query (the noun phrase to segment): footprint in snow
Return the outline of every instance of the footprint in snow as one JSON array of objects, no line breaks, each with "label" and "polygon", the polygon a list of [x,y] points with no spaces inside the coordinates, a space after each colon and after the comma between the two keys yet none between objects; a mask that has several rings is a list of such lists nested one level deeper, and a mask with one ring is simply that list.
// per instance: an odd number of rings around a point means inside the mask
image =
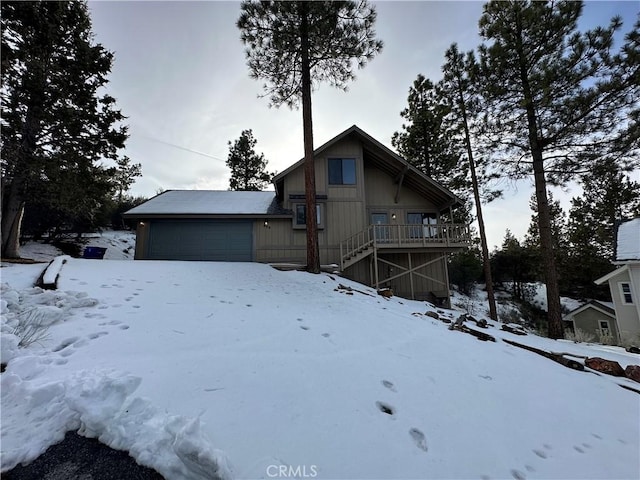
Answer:
[{"label": "footprint in snow", "polygon": [[545,459],[546,459],[548,455],[547,454],[545,451],[537,449],[534,449],[533,452],[535,454],[539,457]]},{"label": "footprint in snow", "polygon": [[71,337],[64,340],[56,347],[51,351],[53,352],[59,352],[65,349],[79,340],[79,337],[75,336],[77,337]]},{"label": "footprint in snow", "polygon": [[377,407],[381,412],[386,414],[392,416],[395,414],[395,408],[390,405],[383,402],[377,401],[376,404]]},{"label": "footprint in snow", "polygon": [[580,453],[585,453],[585,451],[579,446],[574,446],[573,449]]},{"label": "footprint in snow", "polygon": [[124,330],[126,330],[130,328],[129,325],[121,325],[120,324],[119,329]]},{"label": "footprint in snow", "polygon": [[396,390],[394,384],[390,381],[386,380],[382,380],[382,382],[381,382],[384,387],[394,392],[396,392]]},{"label": "footprint in snow", "polygon": [[310,327],[302,325],[299,327],[304,330],[309,330],[310,328]]},{"label": "footprint in snow", "polygon": [[330,336],[330,334],[328,333],[323,333],[322,336],[326,338],[329,338]]},{"label": "footprint in snow", "polygon": [[104,331],[100,331],[102,332],[97,332],[89,334],[88,337],[88,338],[93,340],[105,335],[108,335],[108,332]]},{"label": "footprint in snow", "polygon": [[519,480],[526,480],[526,477],[524,473],[519,471],[515,469],[513,469],[512,468],[511,473],[514,479]]},{"label": "footprint in snow", "polygon": [[416,428],[413,428],[408,431],[411,437],[417,447],[426,452],[429,450],[427,445],[426,438],[423,432]]}]

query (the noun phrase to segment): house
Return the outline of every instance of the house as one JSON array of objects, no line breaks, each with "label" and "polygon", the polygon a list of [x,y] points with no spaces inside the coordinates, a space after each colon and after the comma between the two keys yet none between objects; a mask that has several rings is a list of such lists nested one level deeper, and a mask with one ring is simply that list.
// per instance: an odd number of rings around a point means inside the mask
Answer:
[{"label": "house", "polygon": [[612,263],[619,267],[612,272],[596,280],[596,284],[601,285],[608,282],[615,311],[616,327],[618,334],[618,344],[633,343],[637,345],[640,341],[640,217],[624,222],[618,225],[615,246],[615,259]]},{"label": "house", "polygon": [[[356,126],[352,126],[314,151],[320,262],[332,265],[346,277],[377,287],[391,287],[397,295],[409,298],[449,301],[447,255],[470,245],[470,233],[468,225],[443,222],[443,215],[450,219],[452,210],[463,203],[459,198]],[[158,259],[236,261],[306,264],[306,217],[303,158],[273,178],[275,192],[167,191],[128,211],[124,216],[137,221],[136,259]]]},{"label": "house", "polygon": [[564,322],[574,330],[579,329],[584,332],[593,336],[593,338],[602,343],[619,343],[620,337],[615,314],[614,306],[612,302],[603,302],[592,300],[566,314],[563,318]]}]

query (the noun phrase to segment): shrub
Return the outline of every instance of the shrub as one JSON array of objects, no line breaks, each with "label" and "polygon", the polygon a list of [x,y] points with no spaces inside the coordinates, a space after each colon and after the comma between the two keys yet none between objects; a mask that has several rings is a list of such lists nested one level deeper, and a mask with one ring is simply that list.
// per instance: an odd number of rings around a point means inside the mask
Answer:
[{"label": "shrub", "polygon": [[575,328],[575,331],[567,330],[565,332],[565,338],[576,343],[587,343],[591,342],[595,340],[595,335],[592,334],[578,328]]}]

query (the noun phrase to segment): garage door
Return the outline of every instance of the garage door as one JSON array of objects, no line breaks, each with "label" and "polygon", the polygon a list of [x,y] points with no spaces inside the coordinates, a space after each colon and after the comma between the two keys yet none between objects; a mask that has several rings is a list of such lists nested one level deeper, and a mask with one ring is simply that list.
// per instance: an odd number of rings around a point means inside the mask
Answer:
[{"label": "garage door", "polygon": [[147,258],[151,259],[178,260],[235,261],[252,261],[253,239],[253,221],[243,220],[153,220],[150,225],[148,252]]}]

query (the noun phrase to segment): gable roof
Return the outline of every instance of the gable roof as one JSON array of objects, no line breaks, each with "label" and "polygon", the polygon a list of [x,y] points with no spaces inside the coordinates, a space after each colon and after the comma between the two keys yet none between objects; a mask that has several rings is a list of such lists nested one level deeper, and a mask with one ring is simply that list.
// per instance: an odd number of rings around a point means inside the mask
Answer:
[{"label": "gable roof", "polygon": [[564,315],[564,320],[588,309],[594,309],[610,317],[615,319],[615,310],[612,302],[601,302],[596,300],[592,300],[577,308]]},{"label": "gable roof", "polygon": [[616,253],[616,262],[640,260],[640,218],[636,218],[620,224],[617,230]]},{"label": "gable roof", "polygon": [[595,284],[600,285],[621,274],[628,271],[629,269],[628,265],[624,265],[609,273],[595,280],[594,281]]},{"label": "gable roof", "polygon": [[290,216],[291,212],[286,211],[279,207],[275,193],[271,191],[262,192],[250,191],[224,191],[202,190],[168,190],[129,210],[124,215],[131,218],[139,218],[152,216],[191,215],[227,215],[250,216],[276,216],[281,215]]},{"label": "gable roof", "polygon": [[[318,156],[331,147],[341,141],[348,138],[356,139],[362,142],[363,148],[364,160],[371,163],[392,177],[397,178],[401,175],[405,175],[403,184],[417,192],[438,207],[441,211],[447,208],[462,205],[463,201],[450,191],[406,161],[401,157],[355,125],[353,125],[318,148],[314,150],[314,156]],[[273,181],[277,194],[281,199],[283,188],[284,177],[304,164],[303,158],[274,177]]]}]

